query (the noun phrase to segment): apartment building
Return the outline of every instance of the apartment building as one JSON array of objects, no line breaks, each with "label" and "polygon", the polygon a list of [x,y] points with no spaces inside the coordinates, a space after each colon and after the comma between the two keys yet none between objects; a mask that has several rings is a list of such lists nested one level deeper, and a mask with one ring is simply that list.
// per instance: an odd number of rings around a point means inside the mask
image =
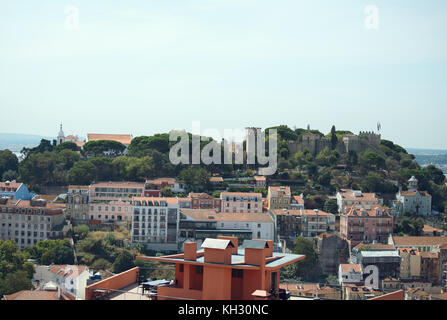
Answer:
[{"label": "apartment building", "polygon": [[253,177],[255,181],[255,187],[259,188],[263,188],[266,187],[266,177],[264,176],[255,176]]},{"label": "apartment building", "polygon": [[65,205],[48,202],[42,199],[18,200],[4,198],[0,198],[0,239],[5,240],[15,240],[19,247],[22,248],[33,245],[39,241],[46,240],[52,238],[57,238],[65,236],[69,229],[69,225],[66,224],[65,215]]},{"label": "apartment building", "polygon": [[267,210],[284,209],[290,209],[291,201],[291,191],[289,186],[271,186],[268,188],[267,201]]},{"label": "apartment building", "polygon": [[260,238],[268,240],[273,240],[274,234],[274,224],[271,216],[266,213],[235,213],[217,212],[211,209],[181,209],[180,214],[179,241],[183,242],[187,240],[192,240],[200,242],[209,237],[226,236],[230,236],[237,237],[240,241],[248,239]]},{"label": "apartment building", "polygon": [[201,245],[202,250],[198,251],[197,242],[185,242],[184,253],[173,256],[149,257],[139,256],[135,259],[169,263],[175,265],[175,280],[173,285],[159,286],[156,291],[158,300],[175,299],[216,300],[262,300],[279,298],[279,289],[280,269],[293,263],[303,260],[306,256],[273,252],[273,240],[245,240],[240,249],[237,238],[229,237],[218,237],[217,239],[207,238]]},{"label": "apartment building", "polygon": [[221,204],[221,212],[246,212],[259,213],[263,211],[262,204],[262,193],[230,192],[223,192],[220,194]]},{"label": "apartment building", "polygon": [[132,201],[118,199],[118,200],[103,201],[99,201],[91,202],[88,206],[88,218],[91,223],[113,223],[126,225],[131,223],[132,219]]},{"label": "apartment building", "polygon": [[343,214],[348,212],[353,205],[358,206],[358,205],[362,206],[383,205],[383,200],[378,198],[375,193],[363,193],[362,191],[349,189],[341,189],[337,192],[336,197],[339,210],[339,213]]},{"label": "apartment building", "polygon": [[347,213],[342,213],[340,216],[340,235],[345,239],[351,241],[352,247],[361,242],[377,242],[386,243],[389,235],[393,233],[393,218],[386,208],[379,205],[353,205]]},{"label": "apartment building", "polygon": [[276,228],[277,236],[281,239],[289,240],[293,241],[293,239],[300,235],[306,237],[311,238],[326,232],[335,232],[336,225],[335,224],[335,215],[317,209],[313,210],[308,210],[304,209],[298,210],[277,209],[269,211],[274,217],[276,224]]},{"label": "apartment building", "polygon": [[66,210],[67,218],[73,219],[73,221],[80,222],[87,221],[89,217],[89,185],[69,185],[67,194],[67,198]]},{"label": "apartment building", "polygon": [[214,209],[218,211],[219,213],[221,210],[221,199],[219,198],[215,198],[205,193],[194,193],[190,192],[188,196],[191,200],[191,208],[194,209]]},{"label": "apartment building", "polygon": [[179,225],[179,204],[178,199],[174,198],[154,197],[133,197],[132,217],[131,238],[132,244],[141,244],[150,250],[167,251],[179,251],[178,237]]},{"label": "apartment building", "polygon": [[420,279],[421,275],[421,256],[417,249],[409,248],[399,248],[398,251],[401,258],[400,272],[399,277],[403,280],[407,280]]},{"label": "apartment building", "polygon": [[90,202],[105,201],[116,200],[120,199],[125,200],[130,200],[134,197],[139,197],[143,196],[144,187],[144,183],[132,182],[98,182],[90,185],[89,190],[89,196]]}]

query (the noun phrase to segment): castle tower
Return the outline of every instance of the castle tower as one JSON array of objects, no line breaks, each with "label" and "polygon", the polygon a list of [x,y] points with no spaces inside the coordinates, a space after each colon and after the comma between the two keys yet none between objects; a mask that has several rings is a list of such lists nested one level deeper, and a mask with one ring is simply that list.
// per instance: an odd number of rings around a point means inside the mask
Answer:
[{"label": "castle tower", "polygon": [[64,142],[65,142],[65,135],[62,129],[62,124],[60,124],[60,129],[59,133],[57,137],[57,142],[56,144],[58,145]]},{"label": "castle tower", "polygon": [[418,180],[414,177],[416,176],[413,176],[408,180],[409,184],[408,191],[412,192],[416,192],[418,189]]}]

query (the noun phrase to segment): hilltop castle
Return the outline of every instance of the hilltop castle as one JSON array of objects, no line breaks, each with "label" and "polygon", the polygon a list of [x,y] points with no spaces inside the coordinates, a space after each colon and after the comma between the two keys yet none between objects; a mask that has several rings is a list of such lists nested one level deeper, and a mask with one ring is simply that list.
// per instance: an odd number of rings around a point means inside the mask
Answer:
[{"label": "hilltop castle", "polygon": [[[363,152],[371,149],[377,152],[382,153],[379,148],[381,139],[381,135],[373,132],[360,131],[359,135],[351,134],[345,134],[342,140],[338,139],[337,144],[335,148],[340,154],[347,153],[350,151],[359,152]],[[308,131],[302,135],[298,141],[288,141],[288,148],[291,155],[301,151],[301,152],[307,149],[314,157],[327,147],[331,151],[331,142],[330,138],[322,137],[318,134]]]}]

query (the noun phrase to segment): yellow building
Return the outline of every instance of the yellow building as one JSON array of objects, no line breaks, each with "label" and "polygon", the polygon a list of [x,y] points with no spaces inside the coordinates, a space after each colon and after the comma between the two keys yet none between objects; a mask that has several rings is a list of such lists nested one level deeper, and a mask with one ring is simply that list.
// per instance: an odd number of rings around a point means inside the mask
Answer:
[{"label": "yellow building", "polygon": [[418,279],[421,275],[421,256],[417,249],[407,248],[399,248],[399,255],[401,256],[400,275],[400,279]]},{"label": "yellow building", "polygon": [[291,194],[290,187],[288,186],[273,186],[275,187],[270,186],[268,189],[267,200],[267,209],[269,210],[280,209],[290,209],[291,199]]}]

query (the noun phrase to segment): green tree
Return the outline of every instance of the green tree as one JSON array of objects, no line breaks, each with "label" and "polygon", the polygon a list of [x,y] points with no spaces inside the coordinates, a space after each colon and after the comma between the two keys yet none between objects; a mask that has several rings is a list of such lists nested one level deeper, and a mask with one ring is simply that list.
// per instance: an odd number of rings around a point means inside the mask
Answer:
[{"label": "green tree", "polygon": [[87,185],[91,183],[94,179],[96,175],[96,167],[91,163],[87,161],[78,161],[68,172],[68,179],[70,183],[70,184],[83,185]]},{"label": "green tree", "polygon": [[82,225],[75,226],[73,229],[74,233],[74,236],[76,240],[81,240],[85,239],[88,235],[90,231],[88,225],[86,225],[82,224]]},{"label": "green tree", "polygon": [[295,266],[296,267],[295,272],[297,276],[307,281],[315,281],[321,274],[321,270],[318,263],[318,255],[314,248],[314,246],[312,242],[301,236],[295,239],[293,253],[296,254],[305,255],[305,259],[297,263]]},{"label": "green tree", "polygon": [[0,150],[0,177],[2,177],[3,176],[5,172],[12,171],[16,172],[18,169],[18,159],[16,155],[12,152],[10,150],[6,149],[7,150]]},{"label": "green tree", "polygon": [[134,267],[135,267],[134,262],[134,258],[131,253],[125,250],[122,250],[118,255],[112,267],[114,273],[120,273],[124,271],[128,270]]},{"label": "green tree", "polygon": [[323,211],[328,212],[333,214],[337,214],[338,212],[338,205],[336,200],[334,199],[329,199],[324,202],[324,207]]},{"label": "green tree", "polygon": [[69,142],[65,142],[58,145],[53,149],[58,152],[59,152],[63,150],[80,151],[81,149],[73,142],[67,141]]},{"label": "green tree", "polygon": [[104,140],[97,140],[95,141],[90,141],[86,143],[83,147],[83,153],[88,155],[99,156],[103,156],[107,153],[109,153],[113,156],[117,156],[122,155],[127,146],[124,145],[116,141]]},{"label": "green tree", "polygon": [[17,171],[12,170],[8,170],[4,172],[2,177],[3,181],[9,181],[16,180],[18,178],[18,174]]},{"label": "green tree", "polygon": [[23,290],[29,290],[33,288],[31,281],[26,271],[22,270],[19,270],[12,273],[7,274],[5,278],[2,282],[2,286],[0,289],[0,293],[3,295],[8,295]]},{"label": "green tree", "polygon": [[337,146],[338,140],[336,133],[336,130],[334,124],[331,129],[331,146],[332,150],[335,150]]}]

